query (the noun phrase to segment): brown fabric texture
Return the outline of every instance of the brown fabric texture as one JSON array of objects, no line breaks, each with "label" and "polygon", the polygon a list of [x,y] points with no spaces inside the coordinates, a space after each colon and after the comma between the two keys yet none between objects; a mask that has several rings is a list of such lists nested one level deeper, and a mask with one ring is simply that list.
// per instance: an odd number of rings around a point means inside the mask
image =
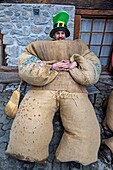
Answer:
[{"label": "brown fabric texture", "polygon": [[72,161],[76,161],[86,165],[96,161],[97,157],[100,140],[99,126],[97,122],[96,116],[87,94],[77,93],[76,94],[63,91],[44,91],[44,94],[42,89],[42,91],[33,90],[29,90],[21,104],[15,119],[14,120],[13,125],[11,131],[9,144],[6,153],[15,156],[20,159],[25,160],[34,161],[38,162],[46,159],[48,155],[48,149],[49,143],[52,137],[53,131],[52,121],[56,109],[59,105],[60,107],[61,116],[64,128],[64,133],[56,153],[56,158],[62,162]]},{"label": "brown fabric texture", "polygon": [[106,117],[105,116],[106,122],[106,127],[108,127],[112,132],[113,130],[113,90],[109,96],[107,104]]},{"label": "brown fabric texture", "polygon": [[80,84],[85,85],[94,84],[98,81],[100,74],[101,69],[100,65],[100,61],[99,60],[94,54],[95,53],[90,52],[86,53],[86,54],[82,56],[78,54],[74,54],[70,59],[71,61],[75,61],[77,62],[79,66],[74,68],[75,69],[70,70],[70,72],[72,76],[75,80],[76,81]]},{"label": "brown fabric texture", "polygon": [[[103,123],[104,123],[104,128],[105,126],[107,130],[108,127],[113,133],[113,91],[112,91],[109,96],[108,99],[107,105],[106,116]],[[112,151],[113,154],[113,137],[112,137],[108,139],[106,139],[102,142],[105,142]]]},{"label": "brown fabric texture", "polygon": [[[101,65],[99,59],[93,54],[95,53],[90,52],[87,46],[83,41],[79,40],[63,40],[61,41],[37,41],[33,43],[32,43],[26,47],[23,53],[19,58],[18,64],[20,77],[29,84],[37,86],[43,86],[53,81],[58,74],[60,72],[54,71],[56,70],[51,70],[51,64],[55,62],[56,61],[60,61],[64,59],[66,60],[70,60],[70,61],[74,60],[78,62],[79,66],[78,68],[75,68],[70,71],[70,75],[73,77],[76,82],[82,85],[94,84],[98,81],[101,70]],[[30,62],[24,63],[32,56],[34,56],[42,61],[46,63],[45,66],[39,67],[37,63]],[[73,54],[78,54],[76,58],[76,55]]]},{"label": "brown fabric texture", "polygon": [[84,164],[82,165],[87,165],[93,162],[97,161],[97,159],[98,155],[97,155],[100,143],[100,130],[96,116],[93,108],[88,98],[87,94],[77,93],[75,94],[63,92],[61,95],[60,105],[60,109],[61,117],[63,124],[65,130],[62,138],[58,148],[56,152],[56,158],[62,162],[73,161],[74,161]]},{"label": "brown fabric texture", "polygon": [[58,90],[62,90],[74,93],[74,92],[83,93],[87,93],[86,87],[79,84],[74,81],[74,79],[70,76],[69,72],[59,72],[59,73],[55,79],[53,80],[55,81],[53,81],[48,84],[44,86],[39,86],[41,87],[37,86],[31,86],[31,89],[35,89],[34,88],[37,90],[53,90],[53,89],[57,91]]},{"label": "brown fabric texture", "polygon": [[17,114],[14,120],[11,130],[10,136],[10,140],[6,153],[14,156],[19,159],[34,162],[34,161],[39,162],[44,160],[47,159],[48,155],[48,146],[50,142],[53,132],[53,128],[52,121],[54,114],[56,110],[56,100],[54,97],[53,93],[56,93],[54,92],[52,93],[46,90],[44,94],[42,91],[30,90],[29,91],[24,98],[20,106]]},{"label": "brown fabric texture", "polygon": [[[18,112],[14,120],[11,130],[10,139],[8,147],[6,153],[15,156],[19,159],[39,162],[47,159],[48,155],[48,147],[53,133],[52,120],[57,107],[59,107],[62,120],[64,128],[64,134],[59,145],[58,149],[56,153],[56,158],[62,162],[65,161],[76,161],[86,165],[96,161],[100,142],[99,127],[94,110],[88,98],[87,91],[85,85],[90,84],[94,84],[98,81],[100,73],[101,67],[99,59],[92,53],[89,50],[86,44],[80,40],[63,40],[61,41],[38,41],[34,42],[27,46],[21,56],[19,57],[18,66],[20,77],[25,81],[30,84],[30,89],[27,93],[20,105]],[[51,69],[51,64],[64,59],[71,61],[69,62],[77,61],[78,67],[71,70],[67,72],[63,71],[59,72]]]}]

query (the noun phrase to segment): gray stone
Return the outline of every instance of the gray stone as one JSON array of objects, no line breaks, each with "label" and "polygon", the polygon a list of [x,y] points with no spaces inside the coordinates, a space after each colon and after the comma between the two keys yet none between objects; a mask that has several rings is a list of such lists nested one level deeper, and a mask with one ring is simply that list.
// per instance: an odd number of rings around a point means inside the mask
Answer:
[{"label": "gray stone", "polygon": [[[4,131],[12,129],[11,128],[12,122],[10,121],[9,120],[8,124],[4,124],[2,127],[2,128]],[[9,133],[9,132],[8,131],[8,133]]]},{"label": "gray stone", "polygon": [[48,40],[52,38],[48,37],[48,35],[46,35],[42,33],[43,34],[38,35],[38,40]]},{"label": "gray stone", "polygon": [[13,57],[17,57],[18,54],[18,57],[21,53],[21,48],[38,39],[41,40],[51,40],[50,36],[49,38],[49,33],[52,27],[53,27],[52,22],[52,15],[64,9],[69,12],[70,17],[69,21],[71,36],[67,39],[73,39],[74,18],[75,10],[74,6],[68,5],[63,5],[43,4],[1,4],[0,7],[0,28],[1,32],[3,35],[3,42],[6,46],[6,48],[10,45],[14,46],[17,45],[18,49],[18,51],[16,51],[16,56],[14,53],[13,55],[9,54],[10,52],[9,50],[7,53],[7,57],[6,55],[7,63],[10,67],[11,66],[17,65],[17,61],[13,59]]},{"label": "gray stone", "polygon": [[40,34],[42,31],[43,33],[44,27],[45,26],[39,25],[37,26],[33,26],[31,29],[32,33],[36,34]]},{"label": "gray stone", "polygon": [[[3,91],[6,86],[6,84],[0,84],[0,92],[4,92]],[[0,97],[1,99],[1,95]]]},{"label": "gray stone", "polygon": [[34,24],[37,25],[43,25],[44,23],[44,25],[48,23],[49,19],[45,17],[41,16],[42,17],[35,17],[34,20]]},{"label": "gray stone", "polygon": [[1,34],[5,35],[9,33],[10,31],[10,29],[6,29],[4,26],[2,29],[1,27]]},{"label": "gray stone", "polygon": [[61,163],[53,163],[53,169],[51,170],[61,170]]},{"label": "gray stone", "polygon": [[[4,135],[0,137],[1,144],[2,143],[6,143],[10,140],[9,139],[10,130],[6,130],[5,132],[4,130]],[[0,132],[1,134],[1,130]]]},{"label": "gray stone", "polygon": [[14,15],[13,14],[13,12],[11,11],[4,11],[5,15],[10,16]]},{"label": "gray stone", "polygon": [[108,165],[100,160],[98,160],[98,166],[96,168],[98,169],[95,169],[95,170],[99,169],[97,170],[112,170],[113,168],[111,165]]},{"label": "gray stone", "polygon": [[22,23],[17,23],[17,27],[18,29],[22,28],[23,24],[22,26]]},{"label": "gray stone", "polygon": [[10,33],[12,35],[16,35],[16,36],[20,35],[21,37],[22,33],[22,30],[14,29],[12,29]]},{"label": "gray stone", "polygon": [[8,45],[12,45],[14,41],[12,37],[8,35],[4,35],[3,38],[3,43]]},{"label": "gray stone", "polygon": [[[4,161],[6,158],[5,151],[7,144],[8,143],[3,142],[1,143],[0,141],[0,159],[1,157]],[[0,168],[1,170],[1,166]]]},{"label": "gray stone", "polygon": [[21,12],[19,11],[15,11],[15,15],[14,13],[15,17],[16,17],[20,16]]},{"label": "gray stone", "polygon": [[11,30],[12,28],[12,24],[10,23],[8,23],[4,25],[4,28],[7,29]]},{"label": "gray stone", "polygon": [[45,31],[43,31],[47,34],[49,34],[51,30],[51,27],[49,25],[45,27]]},{"label": "gray stone", "polygon": [[0,21],[1,23],[5,23],[10,22],[10,19],[5,17],[0,17]]},{"label": "gray stone", "polygon": [[22,9],[21,12],[23,17],[27,16],[28,18],[31,17],[31,11],[28,11],[24,9]]},{"label": "gray stone", "polygon": [[12,58],[18,57],[18,48],[20,47],[16,46],[7,46],[5,49],[6,54],[10,56],[12,56]]},{"label": "gray stone", "polygon": [[14,58],[17,56],[14,57],[14,55],[10,56],[7,56],[7,62],[8,66],[14,66],[18,64],[18,58]]},{"label": "gray stone", "polygon": [[[11,120],[7,120],[6,117],[5,112],[0,119],[0,123],[4,122],[4,124],[8,124],[10,121]],[[2,103],[3,103],[3,102],[2,101]]]},{"label": "gray stone", "polygon": [[68,163],[61,163],[61,170],[70,170],[70,164]]},{"label": "gray stone", "polygon": [[0,12],[0,17],[5,17],[5,13],[4,12]]},{"label": "gray stone", "polygon": [[0,130],[1,128],[0,135],[0,139],[3,135],[4,137],[5,132],[1,129],[3,125],[3,124],[0,123]]},{"label": "gray stone", "polygon": [[29,36],[29,35],[31,32],[31,28],[26,26],[24,27],[23,28],[23,36]]},{"label": "gray stone", "polygon": [[33,37],[23,37],[25,38],[21,37],[17,39],[17,41],[18,45],[25,46],[26,46],[33,41],[37,40],[36,39],[36,36],[35,38]]},{"label": "gray stone", "polygon": [[44,11],[43,11],[42,15],[46,17],[51,17],[49,12],[46,10]]},{"label": "gray stone", "polygon": [[46,165],[36,164],[35,165],[33,168],[33,170],[45,170]]}]

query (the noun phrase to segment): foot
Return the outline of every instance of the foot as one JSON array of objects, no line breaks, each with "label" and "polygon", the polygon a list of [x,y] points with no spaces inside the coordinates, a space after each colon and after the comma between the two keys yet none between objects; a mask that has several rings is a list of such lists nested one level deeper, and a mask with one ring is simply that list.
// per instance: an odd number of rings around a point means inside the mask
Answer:
[{"label": "foot", "polygon": [[112,153],[110,149],[107,145],[103,144],[100,146],[100,153],[102,157],[105,162],[105,163],[110,164],[111,164],[112,160]]}]

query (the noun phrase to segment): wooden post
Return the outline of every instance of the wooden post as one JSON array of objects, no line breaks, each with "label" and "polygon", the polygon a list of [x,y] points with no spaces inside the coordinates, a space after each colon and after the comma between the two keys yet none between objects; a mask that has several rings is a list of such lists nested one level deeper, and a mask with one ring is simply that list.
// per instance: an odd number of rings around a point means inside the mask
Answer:
[{"label": "wooden post", "polygon": [[81,15],[75,15],[74,28],[74,39],[79,39],[80,38],[80,34],[81,24]]}]

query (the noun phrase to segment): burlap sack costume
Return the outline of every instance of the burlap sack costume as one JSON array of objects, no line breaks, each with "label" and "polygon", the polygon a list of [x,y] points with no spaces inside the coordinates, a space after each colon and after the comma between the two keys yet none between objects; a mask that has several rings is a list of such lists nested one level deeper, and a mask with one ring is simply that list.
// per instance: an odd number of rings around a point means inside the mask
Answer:
[{"label": "burlap sack costume", "polygon": [[[106,116],[103,122],[103,125],[105,129],[109,129],[108,128],[113,132],[113,91],[112,91],[109,96],[108,99],[107,105]],[[103,144],[104,142],[111,150],[113,154],[113,137],[109,137],[111,138],[105,139],[103,140]]]},{"label": "burlap sack costume", "polygon": [[[88,98],[88,94],[85,85],[94,84],[98,81],[101,70],[101,67],[99,59],[93,53],[89,51],[88,47],[80,40],[62,40],[60,41],[40,41],[34,42],[27,46],[22,54],[19,58],[18,64],[20,77],[31,85],[29,90],[21,103],[18,111],[13,123],[11,130],[9,144],[6,153],[16,157],[17,158],[22,160],[26,160],[40,162],[47,159],[48,155],[48,147],[52,137],[53,133],[53,127],[52,123],[53,117],[57,107],[59,107],[62,121],[64,128],[64,133],[56,152],[56,159],[62,162],[73,161],[79,162],[85,165],[87,165],[97,160],[97,156],[100,143],[100,131],[98,122],[93,108]],[[51,69],[51,64],[57,61],[62,61],[60,60],[66,59],[72,61],[77,61],[78,65],[79,66],[67,72],[63,71],[59,72]]]}]

